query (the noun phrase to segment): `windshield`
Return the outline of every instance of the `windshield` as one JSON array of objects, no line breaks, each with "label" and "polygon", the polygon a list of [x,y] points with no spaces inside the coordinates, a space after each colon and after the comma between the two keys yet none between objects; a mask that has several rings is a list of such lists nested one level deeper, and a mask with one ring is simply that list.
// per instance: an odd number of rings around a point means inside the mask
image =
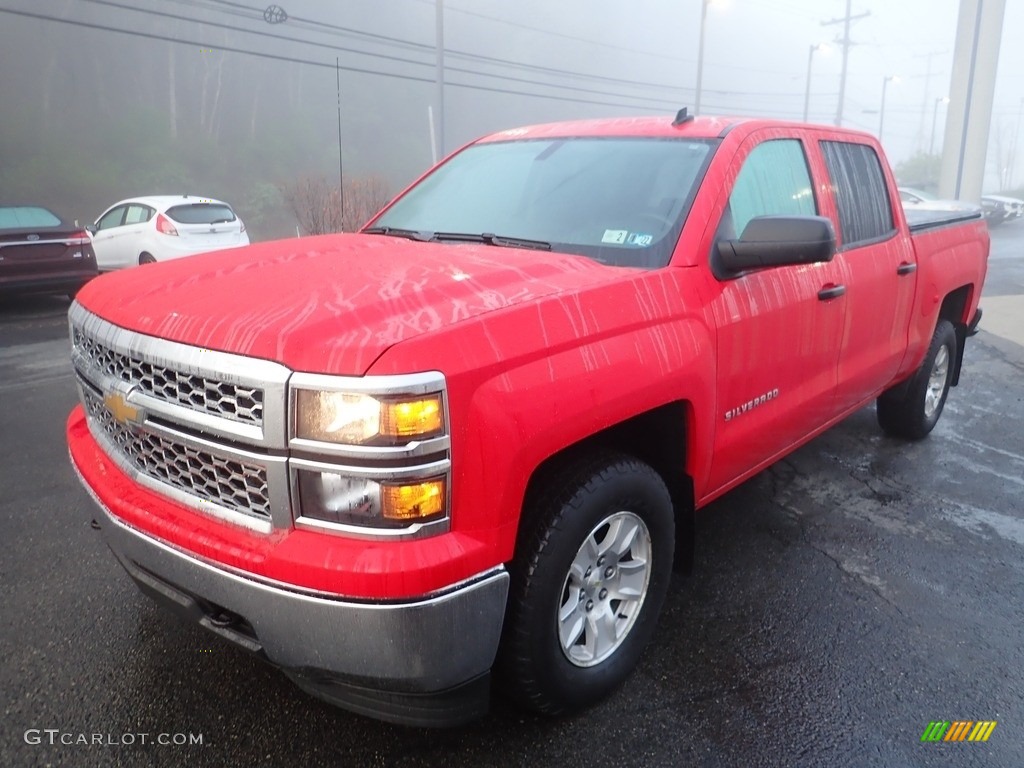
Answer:
[{"label": "windshield", "polygon": [[563,138],[474,144],[448,161],[402,197],[369,228],[375,231],[395,230],[422,233],[424,239],[446,240],[446,235],[493,235],[513,241],[518,239],[550,243],[554,250],[583,255],[613,265],[654,268],[667,264],[716,141],[636,138]]}]

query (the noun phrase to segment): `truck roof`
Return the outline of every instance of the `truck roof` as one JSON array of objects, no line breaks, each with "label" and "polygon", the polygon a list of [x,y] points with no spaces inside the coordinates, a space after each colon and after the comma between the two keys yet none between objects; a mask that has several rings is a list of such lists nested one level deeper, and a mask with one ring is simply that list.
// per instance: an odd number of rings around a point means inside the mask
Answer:
[{"label": "truck roof", "polygon": [[[623,117],[559,122],[520,127],[501,131],[481,138],[478,143],[505,141],[513,139],[565,137],[598,137],[602,136],[672,138],[683,136],[691,138],[720,138],[730,131],[741,126],[749,130],[762,127],[804,128],[813,127],[798,121],[792,121],[730,116],[703,116],[690,118],[677,125],[673,116]],[[832,126],[812,126],[833,133],[871,137],[868,133]]]}]

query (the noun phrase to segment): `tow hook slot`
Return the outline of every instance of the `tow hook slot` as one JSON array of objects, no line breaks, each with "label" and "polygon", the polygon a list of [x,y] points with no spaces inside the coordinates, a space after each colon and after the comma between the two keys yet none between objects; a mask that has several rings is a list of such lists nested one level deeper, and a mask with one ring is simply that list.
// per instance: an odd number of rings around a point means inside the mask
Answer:
[{"label": "tow hook slot", "polygon": [[203,614],[199,622],[202,626],[229,641],[251,652],[261,654],[263,650],[250,623],[241,615],[203,599],[197,599],[196,602]]}]

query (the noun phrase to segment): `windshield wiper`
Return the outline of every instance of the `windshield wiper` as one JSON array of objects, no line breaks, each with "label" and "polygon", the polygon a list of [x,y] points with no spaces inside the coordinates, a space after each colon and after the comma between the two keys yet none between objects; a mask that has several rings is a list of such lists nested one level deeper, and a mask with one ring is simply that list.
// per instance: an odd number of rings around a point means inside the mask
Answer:
[{"label": "windshield wiper", "polygon": [[431,239],[435,241],[450,241],[477,242],[499,247],[509,247],[551,251],[552,247],[551,243],[545,241],[513,237],[500,236],[489,233],[476,234],[468,233],[435,232]]},{"label": "windshield wiper", "polygon": [[379,234],[387,236],[398,237],[424,242],[429,241],[433,239],[431,233],[408,229],[395,228],[384,226],[379,226],[361,230],[361,234]]}]

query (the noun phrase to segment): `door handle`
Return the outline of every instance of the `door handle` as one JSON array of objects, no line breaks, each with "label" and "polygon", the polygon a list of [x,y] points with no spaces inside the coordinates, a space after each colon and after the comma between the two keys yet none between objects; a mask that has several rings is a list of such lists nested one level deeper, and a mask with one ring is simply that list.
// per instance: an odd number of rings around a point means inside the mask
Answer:
[{"label": "door handle", "polygon": [[817,295],[820,301],[827,301],[844,295],[846,291],[845,285],[831,285],[820,290]]},{"label": "door handle", "polygon": [[897,274],[900,276],[911,274],[917,270],[917,263],[902,262],[897,269]]}]

